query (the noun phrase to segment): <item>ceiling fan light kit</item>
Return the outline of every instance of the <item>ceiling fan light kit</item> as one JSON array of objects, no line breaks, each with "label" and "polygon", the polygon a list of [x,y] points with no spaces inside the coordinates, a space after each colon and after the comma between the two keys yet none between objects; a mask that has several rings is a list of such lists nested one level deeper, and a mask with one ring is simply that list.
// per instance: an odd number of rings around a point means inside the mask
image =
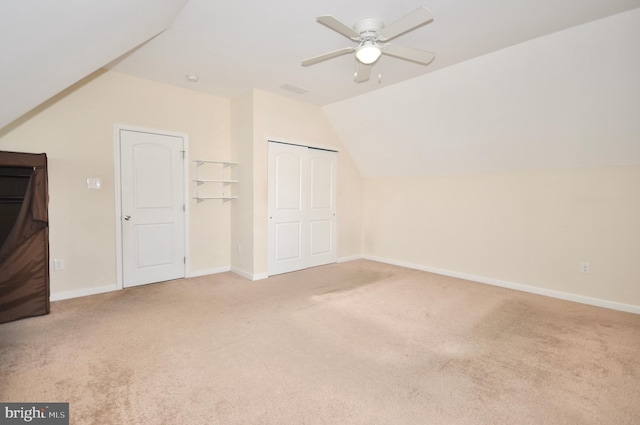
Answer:
[{"label": "ceiling fan light kit", "polygon": [[432,21],[433,17],[432,13],[423,6],[385,27],[383,22],[375,18],[366,18],[360,20],[351,28],[329,15],[320,16],[316,20],[322,24],[355,42],[360,43],[355,47],[347,47],[302,61],[302,66],[309,66],[336,57],[355,52],[355,56],[357,60],[356,65],[355,81],[359,83],[369,80],[372,65],[376,63],[382,54],[402,59],[423,65],[427,65],[432,62],[435,57],[435,53],[409,47],[389,44],[388,41]]},{"label": "ceiling fan light kit", "polygon": [[369,65],[375,63],[379,58],[381,56],[382,52],[379,46],[375,42],[371,40],[367,40],[362,43],[356,50],[356,57],[362,64]]}]

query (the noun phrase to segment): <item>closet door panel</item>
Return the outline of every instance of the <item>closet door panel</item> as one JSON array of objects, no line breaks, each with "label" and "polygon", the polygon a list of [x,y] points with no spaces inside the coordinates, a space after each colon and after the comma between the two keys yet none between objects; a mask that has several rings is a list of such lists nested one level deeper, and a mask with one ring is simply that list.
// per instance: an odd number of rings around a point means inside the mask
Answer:
[{"label": "closet door panel", "polygon": [[336,202],[337,152],[308,148],[309,186],[308,223],[310,236],[309,240],[307,266],[309,267],[333,263],[337,261],[336,236]]},{"label": "closet door panel", "polygon": [[308,178],[306,166],[306,148],[298,146],[278,143],[269,143],[269,230],[269,274],[278,274],[302,269],[306,267],[306,261],[305,248],[308,244],[305,206],[307,202],[307,195],[306,191]]}]

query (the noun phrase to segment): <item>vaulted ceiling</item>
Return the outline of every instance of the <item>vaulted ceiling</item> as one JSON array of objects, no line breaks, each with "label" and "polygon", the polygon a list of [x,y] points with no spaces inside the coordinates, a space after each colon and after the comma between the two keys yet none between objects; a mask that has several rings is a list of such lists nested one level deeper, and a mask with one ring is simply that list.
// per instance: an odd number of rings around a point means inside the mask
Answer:
[{"label": "vaulted ceiling", "polygon": [[45,0],[3,0],[0,5],[0,129],[64,89],[168,28],[188,0],[111,0],[107,1]]},{"label": "vaulted ceiling", "polygon": [[440,175],[507,172],[525,170],[575,167],[592,167],[640,164],[640,34],[640,8],[542,37],[448,67],[417,78],[326,106],[324,111],[353,156],[362,174],[371,177]]},{"label": "vaulted ceiling", "polygon": [[[0,3],[0,98],[0,128],[90,73],[102,67],[128,74],[229,98],[255,87],[325,107],[327,113],[349,149],[362,158],[369,156],[359,144],[364,136],[414,140],[406,148],[404,158],[410,157],[425,130],[419,116],[436,108],[433,99],[416,99],[416,87],[428,94],[437,92],[440,79],[435,73],[501,50],[560,31],[640,7],[640,0],[517,0],[506,2],[499,0],[370,0],[366,2],[272,0],[267,2],[254,0],[218,1],[204,0],[57,0],[5,0]],[[355,58],[346,55],[307,67],[301,67],[301,60],[329,51],[353,45],[350,40],[315,22],[317,16],[330,14],[349,25],[364,17],[376,17],[390,23],[421,6],[426,6],[435,17],[432,22],[397,38],[394,43],[436,52],[436,58],[428,67],[385,56],[374,67],[372,80],[358,84],[353,81]],[[467,167],[466,160],[455,152],[446,157],[446,149],[469,150],[468,145],[438,149],[451,163],[450,169]],[[470,139],[451,124],[440,126],[434,122],[432,128],[439,133],[451,131],[455,138]],[[403,99],[415,98],[407,107],[414,111],[414,121],[401,114]],[[366,174],[372,174],[382,155],[377,160],[359,164]],[[306,89],[308,93],[298,94],[281,88],[286,84]],[[532,47],[514,54],[527,56],[537,51]],[[187,74],[198,75],[198,83],[187,82]],[[494,148],[501,152],[516,148],[500,145]],[[496,155],[491,161],[514,160]],[[364,115],[369,119],[366,125],[357,125]],[[415,78],[434,73],[434,77],[427,80]],[[616,50],[617,46],[597,46],[601,49]],[[535,59],[522,67],[537,67]],[[603,52],[594,49],[593,61]],[[493,66],[506,66],[498,58]],[[485,143],[487,135],[474,141]],[[439,100],[446,99],[447,94],[439,93]],[[422,153],[433,158],[433,150]],[[488,91],[479,95],[491,97],[492,93]],[[499,73],[486,78],[499,79]],[[493,168],[478,166],[479,171]],[[462,71],[461,80],[469,77]]]},{"label": "vaulted ceiling", "polygon": [[[316,104],[325,105],[402,81],[534,38],[640,6],[640,0],[576,0],[559,2],[555,0],[477,1],[471,0],[370,0],[361,3],[337,0],[313,1],[273,0],[269,1],[247,0],[227,1],[189,0],[170,28],[127,57],[112,66],[114,70],[158,81],[180,85],[227,97],[233,97],[251,88],[256,88],[288,95]],[[380,18],[388,24],[421,6],[426,6],[435,16],[432,22],[395,39],[393,43],[429,50],[436,53],[436,59],[427,67],[384,56],[374,68],[374,79],[357,85],[353,80],[355,61],[353,55],[346,55],[305,68],[301,67],[302,60],[330,51],[354,45],[350,40],[315,22],[317,16],[330,14],[351,27],[358,19],[371,16]],[[310,91],[302,95],[291,94],[279,88],[286,83]],[[197,84],[189,84],[184,77],[189,73],[196,74],[201,78]],[[382,84],[378,83],[377,73],[382,73]]]}]

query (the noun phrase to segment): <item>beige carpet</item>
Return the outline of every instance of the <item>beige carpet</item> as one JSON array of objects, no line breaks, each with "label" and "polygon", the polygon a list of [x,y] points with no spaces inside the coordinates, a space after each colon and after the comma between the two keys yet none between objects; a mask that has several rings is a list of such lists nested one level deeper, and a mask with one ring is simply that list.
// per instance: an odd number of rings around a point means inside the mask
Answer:
[{"label": "beige carpet", "polygon": [[53,303],[51,315],[0,325],[0,402],[70,402],[71,424],[507,424],[640,424],[640,316],[602,309],[366,261],[353,261],[274,277],[254,283],[230,273],[163,283],[95,296]]}]

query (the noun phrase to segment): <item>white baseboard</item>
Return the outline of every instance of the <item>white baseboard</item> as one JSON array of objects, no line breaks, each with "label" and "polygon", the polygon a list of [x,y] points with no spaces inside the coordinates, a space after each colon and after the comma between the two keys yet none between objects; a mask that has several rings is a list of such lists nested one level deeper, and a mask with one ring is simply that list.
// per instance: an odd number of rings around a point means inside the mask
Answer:
[{"label": "white baseboard", "polygon": [[198,277],[226,272],[231,271],[231,266],[222,266],[224,267],[212,268],[213,269],[200,270],[187,273],[186,278]]},{"label": "white baseboard", "polygon": [[[112,284],[93,288],[89,288],[71,291],[59,292],[54,292],[50,294],[50,301],[57,301],[81,297],[105,293],[119,290],[117,284]],[[196,277],[225,272],[232,270],[229,266],[217,268],[197,271],[188,273],[186,277]]]},{"label": "white baseboard", "polygon": [[254,274],[245,271],[237,268],[232,267],[231,270],[232,272],[237,274],[250,280],[255,281],[265,279],[269,277],[268,273]]},{"label": "white baseboard", "polygon": [[105,293],[114,291],[118,290],[117,285],[115,284],[77,290],[61,292],[55,292],[50,294],[50,301],[57,301],[75,298],[93,295]]},{"label": "white baseboard", "polygon": [[[121,289],[115,284],[91,288],[89,288],[71,291],[59,292],[54,292],[50,294],[50,301],[58,301],[75,298],[99,294],[115,291]],[[229,265],[221,267],[190,272],[184,277],[190,278],[222,273],[232,271],[242,276],[254,281],[264,279],[268,277],[268,274],[259,274],[255,275],[244,272],[237,269],[232,269]]]},{"label": "white baseboard", "polygon": [[342,263],[357,260],[362,259],[363,257],[359,255],[354,255],[356,256],[352,256],[342,257],[337,259],[337,263]]},{"label": "white baseboard", "polygon": [[640,306],[621,303],[613,301],[589,297],[577,294],[569,293],[516,283],[496,279],[448,270],[415,264],[402,261],[367,255],[362,256],[368,260],[390,264],[399,266],[433,273],[467,280],[516,290],[550,297],[569,301],[631,313],[640,314]]}]

